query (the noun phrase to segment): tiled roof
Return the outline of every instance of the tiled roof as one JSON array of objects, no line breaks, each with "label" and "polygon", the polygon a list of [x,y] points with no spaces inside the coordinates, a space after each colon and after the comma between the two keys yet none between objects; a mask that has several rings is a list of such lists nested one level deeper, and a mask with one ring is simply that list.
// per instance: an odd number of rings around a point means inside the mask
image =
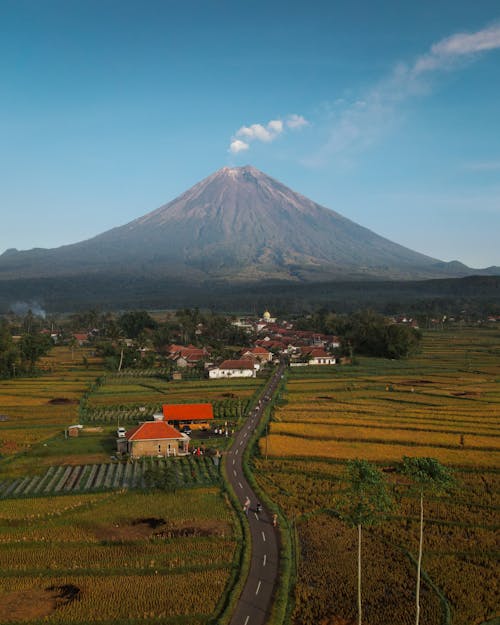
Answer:
[{"label": "tiled roof", "polygon": [[152,421],[143,423],[136,427],[126,432],[126,437],[128,441],[145,440],[176,439],[182,439],[183,435],[171,426],[163,421]]},{"label": "tiled roof", "polygon": [[253,370],[254,368],[253,363],[248,360],[241,359],[239,360],[225,360],[219,365],[219,369],[249,369]]},{"label": "tiled roof", "polygon": [[250,352],[248,353],[257,354],[268,355],[269,353],[269,351],[264,348],[260,346],[256,346],[256,347],[245,350],[244,354],[245,353]]},{"label": "tiled roof", "polygon": [[313,357],[314,358],[320,357],[321,358],[326,358],[331,356],[323,349],[321,348],[314,348],[310,350],[309,355]]},{"label": "tiled roof", "polygon": [[185,420],[201,420],[201,421],[213,419],[213,408],[211,403],[200,403],[198,404],[177,404],[163,405],[163,415],[166,420],[182,421]]}]

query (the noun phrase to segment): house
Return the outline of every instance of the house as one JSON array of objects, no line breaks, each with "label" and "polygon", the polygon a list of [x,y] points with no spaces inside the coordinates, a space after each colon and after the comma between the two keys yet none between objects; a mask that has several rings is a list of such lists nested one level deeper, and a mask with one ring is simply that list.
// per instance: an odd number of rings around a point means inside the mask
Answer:
[{"label": "house", "polygon": [[88,343],[89,341],[89,337],[88,333],[73,333],[73,337],[80,347]]},{"label": "house", "polygon": [[209,370],[209,379],[231,378],[238,377],[256,377],[256,372],[253,361],[242,359],[240,360],[228,360],[224,361],[216,368]]},{"label": "house", "polygon": [[173,427],[164,421],[155,420],[143,423],[125,433],[125,437],[117,440],[118,452],[127,453],[133,458],[137,458],[145,456],[152,456],[156,457],[161,456],[165,457],[181,455],[185,455],[189,453],[189,444],[190,438],[185,434],[178,431]]},{"label": "house", "polygon": [[181,429],[186,426],[190,426],[191,429],[209,429],[209,422],[214,419],[213,412],[213,406],[209,403],[198,404],[174,404],[162,405],[163,421],[177,428]]},{"label": "house", "polygon": [[336,358],[328,353],[322,348],[312,348],[308,354],[309,358],[308,363],[310,365],[332,365],[336,364]]},{"label": "house", "polygon": [[183,368],[187,367],[191,368],[201,361],[205,359],[209,356],[209,351],[205,348],[198,348],[192,345],[185,346],[177,345],[171,345],[168,349],[168,357],[175,361],[178,367]]},{"label": "house", "polygon": [[246,358],[249,357],[254,359],[262,363],[270,362],[272,359],[272,354],[266,349],[260,346],[257,346],[252,348],[247,349],[242,352],[242,358]]}]

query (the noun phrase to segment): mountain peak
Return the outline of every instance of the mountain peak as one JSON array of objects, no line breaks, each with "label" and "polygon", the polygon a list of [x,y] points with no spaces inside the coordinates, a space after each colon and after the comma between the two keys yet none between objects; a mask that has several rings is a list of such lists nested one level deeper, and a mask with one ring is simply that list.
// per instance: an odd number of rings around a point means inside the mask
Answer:
[{"label": "mountain peak", "polygon": [[432,277],[449,274],[451,270],[466,275],[468,269],[448,268],[438,261],[392,242],[299,194],[251,165],[239,167],[223,167],[198,183],[170,202],[125,225],[110,230],[89,240],[53,250],[35,250],[31,252],[11,252],[0,256],[0,275],[35,276],[97,272],[128,271],[132,274],[173,276],[177,278],[246,280],[268,278],[312,280],[358,276],[403,278]]},{"label": "mountain peak", "polygon": [[235,179],[249,175],[259,178],[263,178],[267,177],[265,174],[256,168],[250,165],[244,165],[246,166],[232,167],[226,166],[215,172],[214,177],[220,177],[218,176],[229,177]]}]

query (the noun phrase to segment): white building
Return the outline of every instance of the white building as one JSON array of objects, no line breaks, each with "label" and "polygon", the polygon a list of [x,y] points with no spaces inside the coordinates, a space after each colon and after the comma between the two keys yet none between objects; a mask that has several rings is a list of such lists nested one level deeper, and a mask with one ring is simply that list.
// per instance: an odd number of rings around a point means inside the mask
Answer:
[{"label": "white building", "polygon": [[209,371],[209,378],[214,379],[242,377],[256,377],[256,370],[252,361],[248,360],[227,360],[222,362],[220,366]]}]

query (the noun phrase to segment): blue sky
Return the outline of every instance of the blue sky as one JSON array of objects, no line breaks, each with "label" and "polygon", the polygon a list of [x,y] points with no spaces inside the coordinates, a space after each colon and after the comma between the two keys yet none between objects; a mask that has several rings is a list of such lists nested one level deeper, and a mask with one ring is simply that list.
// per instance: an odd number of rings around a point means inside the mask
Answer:
[{"label": "blue sky", "polygon": [[215,0],[154,1],[100,0],[0,0],[0,253],[7,248],[52,247],[81,240],[127,222],[167,202],[220,167],[251,164],[312,199],[401,244],[444,260],[458,259],[476,268],[500,263],[500,5],[497,0],[384,1],[246,2]]}]

